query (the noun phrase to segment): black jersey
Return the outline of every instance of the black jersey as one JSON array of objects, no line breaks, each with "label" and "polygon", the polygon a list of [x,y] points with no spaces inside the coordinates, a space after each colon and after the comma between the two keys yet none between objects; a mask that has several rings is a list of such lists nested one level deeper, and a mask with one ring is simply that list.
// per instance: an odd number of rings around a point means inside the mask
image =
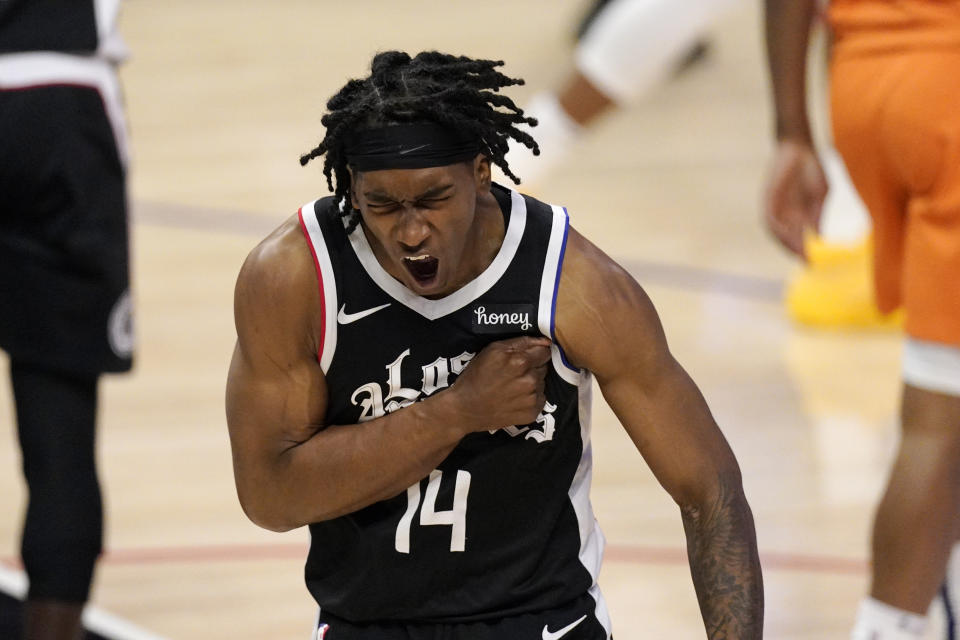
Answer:
[{"label": "black jersey", "polygon": [[124,371],[130,368],[133,342],[128,285],[128,255],[125,178],[127,152],[124,114],[115,65],[125,54],[125,47],[115,28],[120,0],[0,0],[0,135],[5,153],[0,158],[0,193],[4,193],[4,205],[0,209],[0,251],[5,261],[0,273],[0,308],[17,311],[0,314],[0,346],[15,360],[70,371]]},{"label": "black jersey", "polygon": [[[55,86],[89,87],[98,91],[113,131],[118,153],[123,164],[127,162],[126,126],[120,86],[116,74],[116,66],[125,60],[129,52],[117,28],[121,0],[0,0],[0,91],[14,91]],[[62,114],[67,119],[73,114]]]},{"label": "black jersey", "polygon": [[[607,621],[606,608],[596,584],[604,541],[589,504],[591,457],[589,422],[591,381],[589,372],[570,367],[555,342],[546,380],[546,403],[536,422],[468,435],[435,470],[404,493],[339,518],[311,525],[311,547],[306,566],[306,584],[322,609],[352,621],[407,620],[446,622],[481,620],[552,608],[590,592],[597,601],[597,617]],[[299,215],[317,267],[324,313],[322,344],[318,356],[329,389],[326,424],[353,424],[374,419],[430,396],[451,385],[478,352],[490,342],[522,335],[553,336],[554,306],[568,227],[566,211],[496,185],[492,188],[505,217],[505,236],[501,249],[489,267],[473,281],[443,299],[420,298],[389,275],[377,261],[360,227],[348,235],[331,197],[305,205]]]},{"label": "black jersey", "polygon": [[120,0],[0,0],[0,53],[44,51],[80,54],[93,54],[101,51],[111,38],[115,38],[114,29]]},{"label": "black jersey", "polygon": [[51,51],[82,53],[92,53],[98,48],[98,34],[93,0],[0,0],[0,52]]}]

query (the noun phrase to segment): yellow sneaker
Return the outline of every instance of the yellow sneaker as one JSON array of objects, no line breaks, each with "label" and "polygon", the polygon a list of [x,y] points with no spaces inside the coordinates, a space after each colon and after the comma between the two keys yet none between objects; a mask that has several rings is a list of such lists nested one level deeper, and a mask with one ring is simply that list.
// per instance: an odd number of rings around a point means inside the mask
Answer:
[{"label": "yellow sneaker", "polygon": [[809,262],[792,278],[787,287],[785,299],[788,315],[797,323],[811,327],[896,330],[902,328],[904,315],[902,309],[884,315],[877,309],[873,292],[872,271],[872,241],[869,236],[856,245],[838,245],[828,243],[818,236],[810,235],[804,242]]}]

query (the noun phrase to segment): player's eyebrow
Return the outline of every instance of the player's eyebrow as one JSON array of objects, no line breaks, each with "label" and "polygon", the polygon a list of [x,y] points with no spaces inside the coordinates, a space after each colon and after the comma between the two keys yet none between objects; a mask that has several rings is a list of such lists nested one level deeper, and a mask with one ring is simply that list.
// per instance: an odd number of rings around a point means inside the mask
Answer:
[{"label": "player's eyebrow", "polygon": [[[440,196],[453,187],[453,183],[446,183],[429,188],[414,197],[414,201],[433,198]],[[379,202],[398,202],[396,198],[382,189],[376,188],[369,191],[364,191],[363,194],[368,200],[373,200]]]},{"label": "player's eyebrow", "polygon": [[453,183],[449,183],[436,186],[429,189],[417,196],[417,199],[425,199],[434,198],[443,195],[445,192],[453,187]]}]

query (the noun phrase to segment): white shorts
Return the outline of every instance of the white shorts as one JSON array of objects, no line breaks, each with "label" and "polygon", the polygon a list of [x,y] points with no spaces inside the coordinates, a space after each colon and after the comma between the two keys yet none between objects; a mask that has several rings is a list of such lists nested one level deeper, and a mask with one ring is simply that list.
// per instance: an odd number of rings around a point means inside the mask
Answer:
[{"label": "white shorts", "polygon": [[904,344],[902,365],[904,383],[918,388],[960,397],[960,347],[907,337]]}]

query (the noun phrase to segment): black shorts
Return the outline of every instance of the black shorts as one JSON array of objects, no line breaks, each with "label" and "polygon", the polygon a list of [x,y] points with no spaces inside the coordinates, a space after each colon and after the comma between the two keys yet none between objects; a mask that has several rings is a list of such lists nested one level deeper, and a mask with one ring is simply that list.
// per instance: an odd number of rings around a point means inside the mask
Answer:
[{"label": "black shorts", "polygon": [[0,296],[0,348],[19,361],[70,371],[95,373],[125,371],[131,367],[132,341],[125,178],[114,135],[99,93],[95,88],[72,86],[45,86],[33,88],[0,91]]},{"label": "black shorts", "polygon": [[321,610],[314,636],[311,640],[608,640],[610,636],[597,617],[597,603],[590,595],[586,594],[580,598],[564,606],[546,611],[519,615],[479,622],[461,623],[376,623],[364,624],[352,623]]}]

